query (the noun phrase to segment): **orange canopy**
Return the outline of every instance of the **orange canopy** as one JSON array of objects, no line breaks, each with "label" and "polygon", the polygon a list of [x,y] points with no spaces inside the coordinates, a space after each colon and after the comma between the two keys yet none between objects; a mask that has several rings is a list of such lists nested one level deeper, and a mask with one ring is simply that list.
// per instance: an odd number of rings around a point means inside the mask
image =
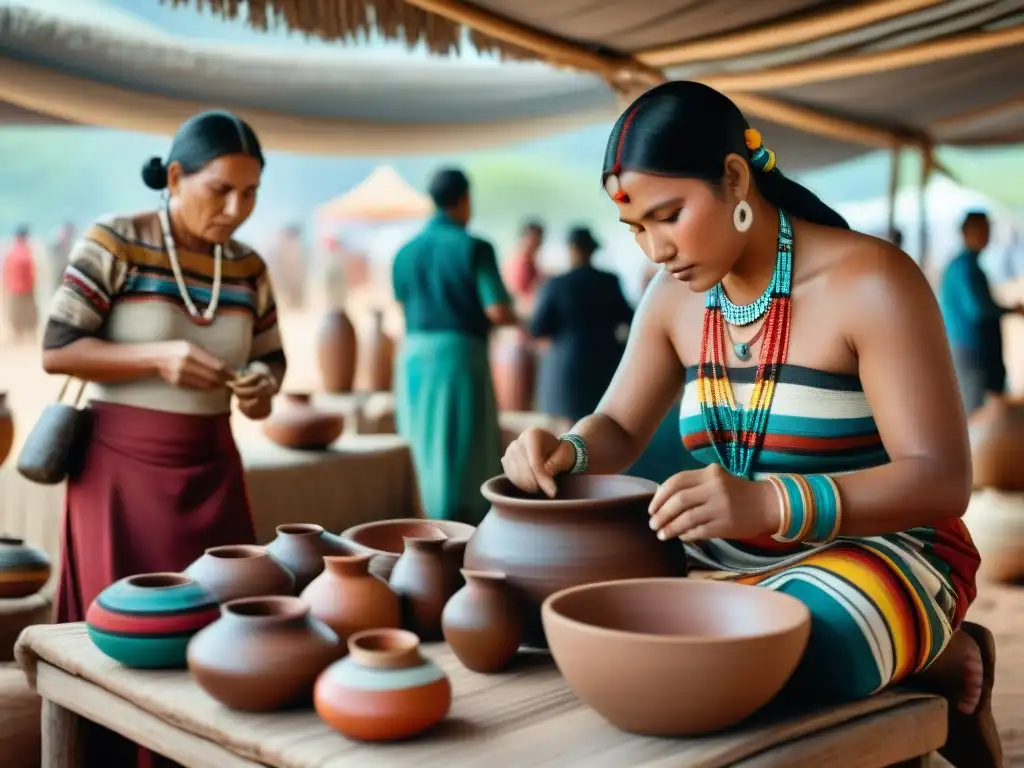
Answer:
[{"label": "orange canopy", "polygon": [[435,208],[430,198],[412,187],[391,166],[380,166],[359,184],[348,192],[320,206],[315,213],[320,223],[343,222],[382,222],[415,219],[430,216]]}]

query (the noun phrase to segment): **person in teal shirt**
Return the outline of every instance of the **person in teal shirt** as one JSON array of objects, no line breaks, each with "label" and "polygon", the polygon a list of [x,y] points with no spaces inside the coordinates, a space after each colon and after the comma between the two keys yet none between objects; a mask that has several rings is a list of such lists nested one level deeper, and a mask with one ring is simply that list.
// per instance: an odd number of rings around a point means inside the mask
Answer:
[{"label": "person in teal shirt", "polygon": [[406,334],[396,359],[396,425],[399,433],[410,442],[424,513],[431,518],[478,524],[489,507],[479,488],[484,481],[502,473],[499,422],[489,365],[488,340],[492,327],[517,323],[510,297],[502,280],[492,244],[466,231],[471,215],[470,184],[464,172],[445,168],[434,176],[428,189],[438,212],[416,236],[398,251],[393,264],[393,290],[405,316]]},{"label": "person in teal shirt", "polygon": [[1011,312],[1021,313],[1021,308],[1009,309],[998,305],[993,299],[987,278],[979,263],[979,256],[990,240],[990,221],[985,213],[976,211],[967,214],[962,224],[963,248],[947,267],[943,276],[939,294],[939,300],[965,410],[968,415],[982,405],[987,394],[1002,394],[1005,390],[1006,373],[1003,358],[1002,317]]}]

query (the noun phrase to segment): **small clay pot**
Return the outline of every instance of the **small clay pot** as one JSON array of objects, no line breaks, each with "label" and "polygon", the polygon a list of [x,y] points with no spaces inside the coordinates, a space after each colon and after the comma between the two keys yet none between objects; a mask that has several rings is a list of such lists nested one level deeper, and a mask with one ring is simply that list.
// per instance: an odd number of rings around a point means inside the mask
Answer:
[{"label": "small clay pot", "polygon": [[295,578],[287,568],[271,557],[264,547],[247,545],[227,545],[207,549],[204,555],[187,568],[184,573],[203,586],[221,603],[246,597],[281,595],[293,595],[295,590]]},{"label": "small clay pot", "polygon": [[454,572],[445,556],[443,539],[406,537],[405,550],[392,571],[390,582],[391,588],[401,601],[404,627],[413,631],[424,641],[438,640],[442,637],[441,616],[445,605],[458,587]]},{"label": "small clay pot", "polygon": [[487,674],[501,671],[513,660],[523,639],[525,624],[522,608],[508,587],[503,573],[463,570],[466,585],[449,600],[442,614],[442,625],[445,639],[461,663],[472,671]]},{"label": "small clay pot", "polygon": [[193,636],[219,618],[219,608],[215,598],[204,588],[181,573],[155,573],[134,576],[123,579],[106,588],[89,607],[86,617],[88,636],[101,652],[128,667],[151,669],[178,668],[186,665],[186,649]]},{"label": "small clay pot", "polygon": [[340,437],[344,429],[345,418],[343,414],[324,411],[313,405],[310,393],[282,393],[276,398],[274,411],[261,425],[264,435],[273,442],[284,447],[303,450],[324,450]]},{"label": "small clay pot", "polygon": [[6,402],[8,392],[0,391],[0,466],[2,466],[9,454],[13,444],[14,432],[14,427],[13,418]]},{"label": "small clay pot", "polygon": [[442,669],[419,653],[419,639],[408,631],[379,628],[359,633],[349,639],[350,656],[328,667],[317,681],[313,700],[316,712],[324,722],[349,738],[365,741],[395,741],[420,734],[444,719],[450,709],[452,694],[450,682]]},{"label": "small clay pot", "polygon": [[986,488],[1009,492],[1024,492],[1024,400],[993,395],[988,398],[983,406],[971,415],[968,422],[973,466],[973,486],[977,489]]},{"label": "small clay pot", "polygon": [[276,527],[277,537],[266,548],[267,553],[291,572],[295,579],[295,592],[300,593],[324,570],[324,556],[350,554],[348,547],[340,538],[325,531],[322,526],[314,524],[287,524]]},{"label": "small clay pot", "polygon": [[25,543],[23,539],[12,537],[0,537],[0,599],[27,597],[39,591],[47,582],[51,574],[51,565],[48,556],[41,550]]},{"label": "small clay pot", "polygon": [[370,553],[374,558],[370,566],[370,572],[386,581],[390,579],[391,571],[405,548],[404,540],[406,536],[422,538],[446,538],[445,549],[453,552],[453,563],[456,570],[462,566],[462,559],[466,543],[476,530],[474,526],[454,521],[434,520],[419,518],[403,518],[370,522],[354,526],[342,532],[341,537],[353,551]]},{"label": "small clay pot", "polygon": [[257,597],[232,601],[223,605],[221,618],[197,635],[188,646],[188,667],[197,684],[216,700],[230,708],[247,711],[272,711],[309,704],[317,676],[329,665],[344,655],[345,647],[336,634],[325,624],[312,616],[308,605],[298,597]]},{"label": "small clay pot", "polygon": [[312,614],[330,627],[345,641],[353,634],[367,629],[400,627],[401,617],[399,600],[387,584],[369,573],[368,567],[372,557],[366,553],[346,556],[328,556],[324,558],[325,570],[302,592],[301,597],[310,605]]}]

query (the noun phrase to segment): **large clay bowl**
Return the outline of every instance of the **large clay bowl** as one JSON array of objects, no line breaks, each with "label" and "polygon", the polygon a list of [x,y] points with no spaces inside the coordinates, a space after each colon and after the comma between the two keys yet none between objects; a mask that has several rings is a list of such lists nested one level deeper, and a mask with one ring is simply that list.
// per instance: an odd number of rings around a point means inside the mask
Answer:
[{"label": "large clay bowl", "polygon": [[476,528],[469,524],[454,521],[432,520],[421,518],[402,518],[365,523],[354,526],[342,532],[341,537],[354,552],[373,555],[369,572],[385,581],[389,580],[392,569],[405,548],[405,538],[439,538],[443,536],[451,540],[444,546],[458,562],[453,562],[453,567],[462,568],[461,556],[467,539],[473,535]]},{"label": "large clay bowl", "polygon": [[747,718],[777,695],[799,664],[810,634],[810,614],[804,604],[792,597],[760,587],[692,579],[635,579],[586,585],[558,592],[545,601],[541,612],[552,656],[568,683],[583,701],[621,730],[645,735],[678,736],[702,734],[729,727]]}]

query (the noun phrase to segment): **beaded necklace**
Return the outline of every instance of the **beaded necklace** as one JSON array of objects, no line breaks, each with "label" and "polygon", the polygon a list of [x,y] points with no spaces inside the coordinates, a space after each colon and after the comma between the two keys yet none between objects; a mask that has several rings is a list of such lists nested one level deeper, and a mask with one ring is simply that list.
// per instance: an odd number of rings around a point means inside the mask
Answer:
[{"label": "beaded necklace", "polygon": [[[707,295],[697,380],[701,415],[708,435],[721,464],[734,475],[750,478],[753,461],[763,444],[774,391],[781,367],[787,358],[791,315],[791,298],[793,235],[788,217],[779,209],[779,232],[776,264],[769,287],[757,301],[764,299],[764,309],[755,319],[767,312],[763,329],[764,333],[750,402],[746,409],[736,404],[728,373],[726,355],[725,294],[720,282]],[[739,307],[730,303],[731,307],[746,311],[754,305]]]}]

